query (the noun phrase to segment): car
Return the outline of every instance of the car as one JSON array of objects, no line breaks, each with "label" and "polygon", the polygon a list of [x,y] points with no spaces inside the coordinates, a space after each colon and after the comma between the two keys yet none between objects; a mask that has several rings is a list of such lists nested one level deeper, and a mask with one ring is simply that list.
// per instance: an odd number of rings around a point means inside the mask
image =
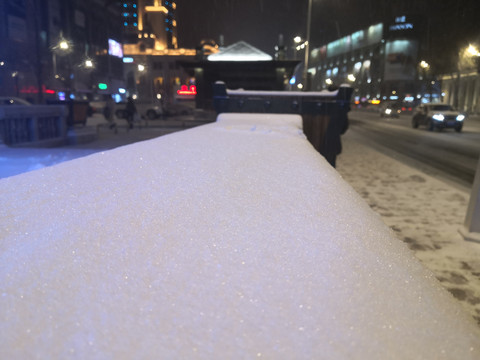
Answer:
[{"label": "car", "polygon": [[417,128],[421,125],[425,125],[430,132],[436,129],[452,128],[459,133],[462,129],[463,125],[467,115],[455,110],[450,104],[436,103],[426,103],[418,106],[415,110],[412,119],[412,127]]},{"label": "car", "polygon": [[0,99],[0,106],[5,105],[14,105],[29,106],[33,105],[31,103],[23,99],[16,97],[7,97],[1,96]]},{"label": "car", "polygon": [[380,117],[385,118],[383,117],[387,117],[398,118],[399,117],[402,111],[401,109],[401,105],[397,103],[389,102],[391,103],[384,103],[380,108]]}]

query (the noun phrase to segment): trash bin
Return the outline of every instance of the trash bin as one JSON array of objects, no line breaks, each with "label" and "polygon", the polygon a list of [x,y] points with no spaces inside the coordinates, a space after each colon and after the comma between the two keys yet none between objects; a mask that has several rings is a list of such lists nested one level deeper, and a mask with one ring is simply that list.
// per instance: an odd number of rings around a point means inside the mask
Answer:
[{"label": "trash bin", "polygon": [[80,125],[85,126],[87,121],[89,106],[89,102],[87,101],[69,100],[71,101],[51,100],[47,100],[47,104],[63,105],[67,106],[68,110],[67,121],[67,127],[71,128],[76,125]]}]

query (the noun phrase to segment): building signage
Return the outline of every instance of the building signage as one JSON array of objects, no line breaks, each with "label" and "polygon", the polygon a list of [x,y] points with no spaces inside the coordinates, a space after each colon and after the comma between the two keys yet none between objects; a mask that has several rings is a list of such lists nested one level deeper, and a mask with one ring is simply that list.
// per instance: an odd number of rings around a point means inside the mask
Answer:
[{"label": "building signage", "polygon": [[389,28],[390,31],[409,30],[413,30],[414,26],[412,23],[407,22],[406,16],[400,16],[395,18],[395,22],[392,26],[391,24]]}]

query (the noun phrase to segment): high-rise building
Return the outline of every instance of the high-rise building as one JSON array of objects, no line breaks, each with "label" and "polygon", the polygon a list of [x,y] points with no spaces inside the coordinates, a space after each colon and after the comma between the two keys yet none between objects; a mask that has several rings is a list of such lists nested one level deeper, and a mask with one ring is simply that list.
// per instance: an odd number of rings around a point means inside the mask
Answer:
[{"label": "high-rise building", "polygon": [[119,20],[122,16],[117,0],[7,0],[0,2],[0,37],[2,41],[0,48],[0,95],[18,96],[40,103],[48,100],[69,99],[88,99],[97,94],[114,94],[125,88],[123,77],[122,44],[123,29]]},{"label": "high-rise building", "polygon": [[121,5],[122,13],[122,18],[125,36],[125,42],[130,43],[136,43],[138,40],[138,20],[139,22],[138,13],[138,0],[123,0]]},{"label": "high-rise building", "polygon": [[157,50],[174,49],[178,49],[177,32],[177,23],[175,15],[176,6],[176,2],[171,0],[122,0],[123,21],[126,37],[126,42],[131,44],[137,43],[143,47]]}]

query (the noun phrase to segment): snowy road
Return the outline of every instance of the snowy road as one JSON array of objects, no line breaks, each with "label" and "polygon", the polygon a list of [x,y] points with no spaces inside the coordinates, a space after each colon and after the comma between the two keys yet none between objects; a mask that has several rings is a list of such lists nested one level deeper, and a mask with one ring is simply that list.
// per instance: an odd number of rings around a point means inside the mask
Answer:
[{"label": "snowy road", "polygon": [[442,132],[430,132],[423,128],[415,129],[411,128],[411,117],[403,114],[399,119],[387,118],[380,118],[377,113],[351,111],[350,118],[352,129],[364,137],[368,144],[374,148],[418,169],[452,183],[464,190],[470,190],[477,166],[478,157],[480,153],[480,124],[473,120],[466,122],[463,132],[457,133],[451,130],[446,130]]}]

